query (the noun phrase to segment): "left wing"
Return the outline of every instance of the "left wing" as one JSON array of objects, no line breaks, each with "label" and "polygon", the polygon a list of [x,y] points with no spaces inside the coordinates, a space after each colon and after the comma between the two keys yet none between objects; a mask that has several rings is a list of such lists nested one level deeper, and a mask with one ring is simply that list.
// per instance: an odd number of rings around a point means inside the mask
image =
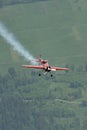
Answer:
[{"label": "left wing", "polygon": [[57,70],[66,70],[64,71],[69,70],[69,68],[65,68],[57,67],[51,67],[51,69],[56,71]]},{"label": "left wing", "polygon": [[43,66],[39,66],[27,65],[22,65],[22,67],[29,68],[40,69],[44,69],[44,67]]}]

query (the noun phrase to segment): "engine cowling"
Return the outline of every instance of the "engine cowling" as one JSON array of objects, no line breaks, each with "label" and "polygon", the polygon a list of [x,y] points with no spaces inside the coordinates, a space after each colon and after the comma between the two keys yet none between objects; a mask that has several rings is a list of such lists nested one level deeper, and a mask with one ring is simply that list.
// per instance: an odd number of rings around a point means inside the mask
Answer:
[{"label": "engine cowling", "polygon": [[49,66],[44,70],[48,72],[52,71],[51,67]]},{"label": "engine cowling", "polygon": [[49,66],[44,70],[48,72],[52,71],[56,71],[56,69],[54,69]]}]

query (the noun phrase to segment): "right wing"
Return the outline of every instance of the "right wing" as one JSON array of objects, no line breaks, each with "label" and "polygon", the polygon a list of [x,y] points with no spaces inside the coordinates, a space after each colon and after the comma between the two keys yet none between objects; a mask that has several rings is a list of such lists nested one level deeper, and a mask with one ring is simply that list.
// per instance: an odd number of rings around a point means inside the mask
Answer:
[{"label": "right wing", "polygon": [[40,69],[44,69],[44,67],[43,66],[39,66],[27,65],[23,65],[21,66],[25,68],[29,68]]}]

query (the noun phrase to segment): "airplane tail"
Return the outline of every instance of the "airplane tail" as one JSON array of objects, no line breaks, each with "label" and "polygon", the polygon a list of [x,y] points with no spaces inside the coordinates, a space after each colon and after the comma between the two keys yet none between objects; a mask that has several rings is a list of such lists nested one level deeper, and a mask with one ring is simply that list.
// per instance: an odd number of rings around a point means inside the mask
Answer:
[{"label": "airplane tail", "polygon": [[40,54],[38,58],[39,59],[36,59],[37,62],[41,62],[42,58],[41,59],[42,55]]},{"label": "airplane tail", "polygon": [[36,59],[33,61],[40,62],[41,62],[42,58],[41,59],[42,55],[39,55],[38,59]]}]

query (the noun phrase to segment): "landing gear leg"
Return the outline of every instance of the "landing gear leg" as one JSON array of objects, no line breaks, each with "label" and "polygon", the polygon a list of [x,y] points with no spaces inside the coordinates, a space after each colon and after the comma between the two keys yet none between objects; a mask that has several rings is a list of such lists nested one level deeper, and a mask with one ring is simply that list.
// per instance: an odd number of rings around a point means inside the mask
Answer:
[{"label": "landing gear leg", "polygon": [[44,75],[48,74],[46,73],[48,72],[44,72]]}]

